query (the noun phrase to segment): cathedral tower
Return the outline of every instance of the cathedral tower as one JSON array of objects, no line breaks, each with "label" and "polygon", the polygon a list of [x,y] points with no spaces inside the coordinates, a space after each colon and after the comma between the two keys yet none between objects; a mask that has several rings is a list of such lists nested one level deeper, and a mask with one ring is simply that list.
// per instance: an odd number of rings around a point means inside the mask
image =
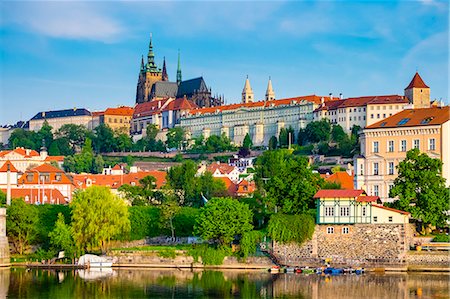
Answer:
[{"label": "cathedral tower", "polygon": [[162,77],[162,81],[169,81],[168,77],[167,68],[166,70],[166,65],[165,56],[163,62]]},{"label": "cathedral tower", "polygon": [[271,78],[269,76],[269,79],[265,96],[265,100],[268,101],[275,100],[275,93],[272,86]]},{"label": "cathedral tower", "polygon": [[249,80],[247,75],[247,77],[245,83],[244,88],[242,92],[242,103],[249,103],[254,101],[254,94],[251,88]]},{"label": "cathedral tower", "polygon": [[424,82],[417,71],[409,84],[405,89],[404,92],[405,97],[407,97],[410,103],[414,105],[414,108],[430,108],[430,89]]},{"label": "cathedral tower", "polygon": [[182,77],[180,61],[180,52],[178,49],[178,61],[177,70],[176,81],[179,86],[182,81]]},{"label": "cathedral tower", "polygon": [[140,103],[144,102],[149,101],[149,95],[151,90],[154,83],[163,80],[162,75],[161,69],[158,68],[155,62],[155,56],[153,51],[152,36],[151,34],[150,37],[149,50],[147,56],[147,62],[144,66],[143,59],[141,61],[141,65],[138,82],[136,96],[136,103]]}]

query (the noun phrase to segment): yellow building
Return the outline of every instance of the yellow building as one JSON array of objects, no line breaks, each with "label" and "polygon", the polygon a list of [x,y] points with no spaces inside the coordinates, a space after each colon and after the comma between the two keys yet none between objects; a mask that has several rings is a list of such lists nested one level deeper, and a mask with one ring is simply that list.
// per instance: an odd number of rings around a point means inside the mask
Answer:
[{"label": "yellow building", "polygon": [[103,123],[108,125],[109,127],[115,131],[119,131],[128,135],[130,134],[130,123],[132,119],[134,111],[135,110],[131,107],[122,106],[117,108],[110,108],[106,109],[103,115]]},{"label": "yellow building", "polygon": [[397,166],[406,156],[406,152],[413,148],[417,148],[431,157],[440,159],[443,163],[443,170],[442,174],[448,187],[450,180],[450,143],[449,139],[450,133],[450,110],[448,106],[443,107],[437,107],[413,109],[407,109],[367,127],[360,135],[361,151],[361,156],[355,158],[354,164],[355,170],[355,189],[364,189],[368,194],[379,196],[382,201],[393,201],[389,196],[389,192],[397,175]]},{"label": "yellow building", "polygon": [[[409,223],[409,219],[410,213],[382,206],[378,196],[368,196],[364,190],[319,190],[315,195],[317,211],[316,220],[316,224],[405,224]],[[350,228],[343,226],[340,233],[344,234],[348,234]],[[328,234],[333,234],[335,228],[332,226],[326,229]]]}]

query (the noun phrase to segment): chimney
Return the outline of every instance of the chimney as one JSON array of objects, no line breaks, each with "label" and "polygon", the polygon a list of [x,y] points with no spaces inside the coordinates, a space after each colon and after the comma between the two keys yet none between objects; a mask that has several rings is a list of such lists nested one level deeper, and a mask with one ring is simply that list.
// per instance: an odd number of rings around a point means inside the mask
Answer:
[{"label": "chimney", "polygon": [[343,98],[343,94],[341,93],[340,92],[339,96],[342,101]]},{"label": "chimney", "polygon": [[330,100],[332,100],[332,95],[334,94],[330,93],[329,94]]},{"label": "chimney", "polygon": [[158,107],[160,110],[161,106],[161,101],[158,101]]}]

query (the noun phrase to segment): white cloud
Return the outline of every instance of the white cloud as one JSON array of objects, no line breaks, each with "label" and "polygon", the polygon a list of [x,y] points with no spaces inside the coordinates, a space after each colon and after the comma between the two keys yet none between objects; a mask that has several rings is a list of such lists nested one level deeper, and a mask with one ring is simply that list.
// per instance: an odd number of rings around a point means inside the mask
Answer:
[{"label": "white cloud", "polygon": [[58,38],[98,40],[107,42],[112,41],[124,33],[124,27],[118,22],[106,16],[102,10],[102,6],[98,6],[87,2],[27,2],[17,3],[10,2],[2,4],[4,20],[2,24],[10,24],[22,26],[26,30],[47,36]]}]

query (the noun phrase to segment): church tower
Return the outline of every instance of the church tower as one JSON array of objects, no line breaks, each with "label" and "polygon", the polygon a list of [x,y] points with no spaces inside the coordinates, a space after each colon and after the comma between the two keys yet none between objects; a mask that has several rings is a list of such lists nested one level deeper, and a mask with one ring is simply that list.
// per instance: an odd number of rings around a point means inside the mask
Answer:
[{"label": "church tower", "polygon": [[162,81],[162,74],[161,69],[158,68],[155,62],[155,56],[153,51],[152,36],[151,34],[150,37],[149,50],[147,56],[147,62],[144,66],[143,59],[141,61],[141,65],[138,82],[136,96],[136,103],[141,103],[149,101],[149,95],[153,85],[155,82]]},{"label": "church tower", "polygon": [[265,96],[265,100],[268,101],[275,100],[275,93],[272,86],[271,78],[269,76],[269,79]]},{"label": "church tower", "polygon": [[244,88],[242,92],[242,103],[249,103],[254,101],[254,94],[251,88],[249,80],[247,75],[247,77],[245,83]]},{"label": "church tower", "polygon": [[424,82],[417,71],[409,84],[405,89],[404,92],[405,97],[408,98],[409,102],[414,105],[414,108],[430,108],[430,89]]}]

